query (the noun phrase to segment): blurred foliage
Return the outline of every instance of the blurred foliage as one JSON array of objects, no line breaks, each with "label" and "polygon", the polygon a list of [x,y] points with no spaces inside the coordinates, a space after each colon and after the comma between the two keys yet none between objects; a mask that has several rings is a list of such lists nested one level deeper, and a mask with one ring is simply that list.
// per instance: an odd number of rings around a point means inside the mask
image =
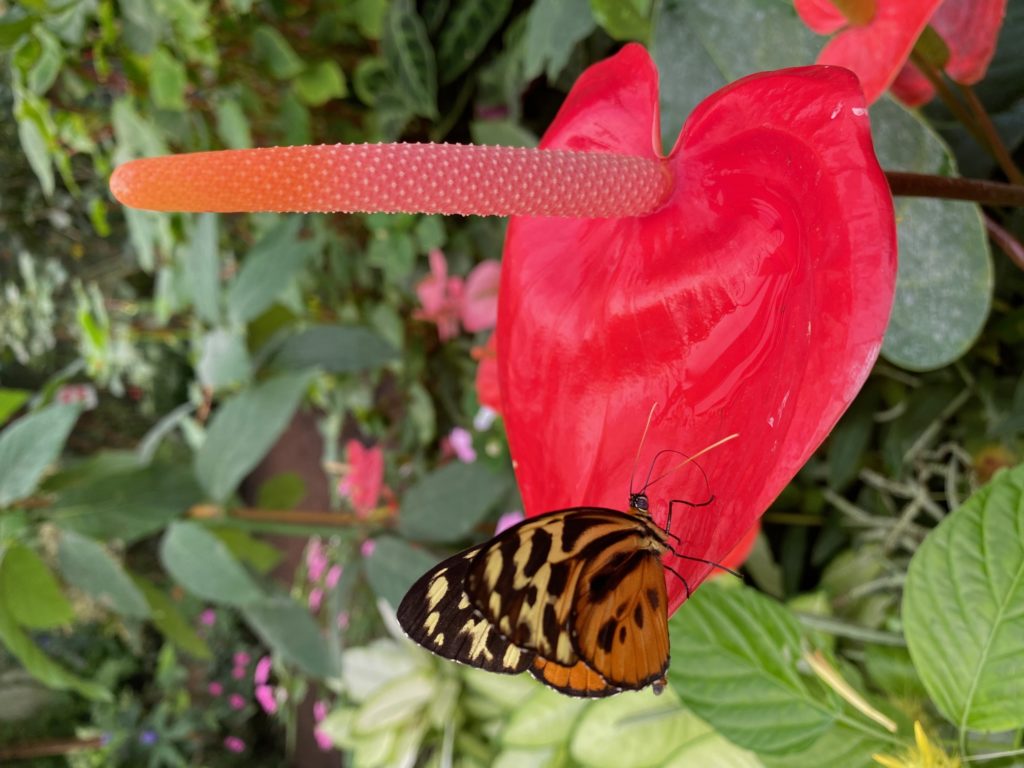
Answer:
[{"label": "blurred foliage", "polygon": [[[673,620],[672,688],[659,700],[642,693],[598,702],[567,700],[525,678],[501,678],[447,665],[389,634],[376,600],[391,602],[442,555],[486,536],[498,514],[518,505],[500,422],[479,406],[473,382],[486,331],[441,341],[433,324],[417,318],[416,286],[428,273],[426,253],[441,248],[453,276],[501,253],[503,221],[422,216],[180,216],[121,209],[106,191],[110,170],[127,159],[170,152],[318,142],[445,141],[535,145],[578,73],[628,39],[651,44],[662,72],[665,146],[670,146],[686,113],[710,91],[753,70],[810,63],[818,45],[783,0],[308,0],[290,3],[267,0],[29,0],[0,6],[0,100],[14,118],[0,123],[0,724],[0,755],[19,757],[34,745],[61,742],[68,755],[35,759],[37,765],[276,765],[299,738],[336,744],[359,766],[394,765],[405,755],[423,765],[692,765],[769,766],[871,765],[871,752],[899,753],[916,719],[949,748],[981,754],[1020,746],[1024,712],[1004,688],[1022,657],[1019,469],[1024,433],[1024,277],[999,251],[990,254],[977,205],[900,201],[901,275],[893,329],[872,378],[828,440],[765,517],[764,533],[746,567],[753,587],[707,586]],[[937,105],[917,115],[885,100],[871,112],[879,155],[889,168],[995,175],[995,167]],[[1024,138],[1019,50],[1024,3],[1012,0],[991,77],[978,87],[1012,151]],[[247,480],[296,417],[308,417],[323,438],[325,476],[279,473],[257,487]],[[347,440],[383,448],[383,492],[370,512],[357,511],[337,482],[353,470]],[[454,462],[447,437],[456,426],[469,430],[478,458],[472,465]],[[895,736],[843,696],[829,668],[899,730]],[[310,539],[303,562],[281,557],[269,533]],[[1021,215],[985,210],[1019,238],[1024,232]],[[266,653],[273,665],[260,682],[255,661]],[[307,509],[306,496],[329,498],[328,509]]]}]

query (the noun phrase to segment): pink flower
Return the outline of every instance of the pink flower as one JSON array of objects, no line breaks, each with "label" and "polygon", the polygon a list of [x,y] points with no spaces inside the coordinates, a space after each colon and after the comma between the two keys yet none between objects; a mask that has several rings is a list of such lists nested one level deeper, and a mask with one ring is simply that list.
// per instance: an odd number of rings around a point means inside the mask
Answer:
[{"label": "pink flower", "polygon": [[338,485],[338,492],[348,500],[358,516],[364,517],[377,507],[383,487],[384,466],[382,449],[378,446],[366,448],[359,441],[349,440],[346,447],[348,469]]},{"label": "pink flower", "polygon": [[314,718],[316,723],[320,723],[326,716],[328,711],[328,707],[326,702],[322,700],[319,700],[314,703],[313,712]]},{"label": "pink flower", "polygon": [[64,404],[81,404],[85,410],[91,410],[96,408],[98,403],[98,398],[96,390],[92,385],[86,384],[68,384],[59,388],[55,396],[55,400],[59,403]]},{"label": "pink flower", "polygon": [[233,736],[229,736],[224,739],[224,746],[230,751],[234,753],[240,753],[244,751],[246,747],[245,742],[240,738]]},{"label": "pink flower", "polygon": [[372,556],[376,547],[375,539],[365,539],[360,546],[360,552],[364,558],[368,558]]},{"label": "pink flower", "polygon": [[306,559],[307,573],[309,581],[314,582],[320,579],[326,568],[328,560],[319,537],[315,537],[310,540],[309,545],[306,550]]},{"label": "pink flower", "polygon": [[234,665],[242,667],[248,665],[251,659],[250,655],[247,652],[241,651],[234,653],[233,659]]},{"label": "pink flower", "polygon": [[237,666],[232,669],[232,677],[237,680],[243,679],[246,675],[245,668]]},{"label": "pink flower", "polygon": [[473,446],[472,436],[466,429],[459,427],[455,427],[448,436],[448,443],[452,451],[458,459],[464,463],[472,463],[476,460],[477,456]]},{"label": "pink flower", "polygon": [[496,260],[485,260],[473,268],[466,279],[461,308],[461,318],[463,326],[467,331],[474,332],[493,328],[497,320],[497,306],[500,270],[500,263]]},{"label": "pink flower", "polygon": [[[333,743],[328,735],[318,727],[314,728],[314,737],[319,747],[323,751],[329,750],[333,747]],[[324,720],[328,712],[328,707],[326,702],[322,700],[318,700],[314,705],[313,709],[314,721],[318,724]]]},{"label": "pink flower", "polygon": [[524,513],[520,510],[514,510],[501,515],[496,525],[494,535],[496,536],[505,530],[520,522],[524,519]]},{"label": "pink flower", "polygon": [[269,678],[269,675],[272,668],[272,661],[269,656],[265,656],[260,659],[255,668],[253,677],[254,681],[257,685],[265,684]]},{"label": "pink flower", "polygon": [[315,613],[319,610],[323,597],[323,590],[319,588],[315,588],[310,591],[308,598],[308,605],[311,611]]},{"label": "pink flower", "polygon": [[258,685],[255,689],[255,698],[263,710],[268,714],[275,714],[278,708],[278,704],[272,687],[268,685]]},{"label": "pink flower", "polygon": [[245,705],[245,699],[239,694],[235,693],[230,696],[229,700],[229,704],[233,709],[238,710],[242,709]]},{"label": "pink flower", "polygon": [[342,565],[336,564],[329,569],[324,582],[327,589],[334,589],[337,585],[343,573]]},{"label": "pink flower", "polygon": [[343,611],[338,614],[337,619],[337,625],[339,630],[343,630],[347,629],[349,625],[350,619],[349,615],[347,611]]},{"label": "pink flower", "polygon": [[428,253],[431,275],[425,278],[415,287],[421,306],[414,314],[416,318],[432,322],[437,325],[439,338],[444,341],[456,336],[459,331],[459,317],[461,313],[463,282],[459,277],[448,277],[446,260],[443,252],[439,249],[433,249]]},{"label": "pink flower", "polygon": [[212,609],[204,609],[199,616],[199,621],[201,625],[209,627],[214,625],[216,620],[216,612]]},{"label": "pink flower", "polygon": [[210,682],[207,688],[208,693],[212,696],[219,697],[223,692],[223,685],[219,682]]}]

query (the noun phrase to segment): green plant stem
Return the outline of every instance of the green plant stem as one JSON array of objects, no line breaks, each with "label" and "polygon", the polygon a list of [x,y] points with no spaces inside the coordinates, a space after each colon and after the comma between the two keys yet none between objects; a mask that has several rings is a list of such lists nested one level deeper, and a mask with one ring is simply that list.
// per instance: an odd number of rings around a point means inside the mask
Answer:
[{"label": "green plant stem", "polygon": [[956,87],[967,106],[975,118],[975,123],[983,136],[997,162],[1012,183],[1018,185],[1024,184],[1024,174],[1015,163],[1000,136],[987,111],[972,87],[957,83]]},{"label": "green plant stem", "polygon": [[984,216],[984,223],[988,234],[991,239],[1018,268],[1024,271],[1024,245],[1008,231],[995,222],[992,218]]},{"label": "green plant stem", "polygon": [[986,150],[991,151],[980,128],[971,114],[958,99],[941,74],[930,62],[915,52],[911,52],[911,60],[935,88],[936,92],[951,112]]},{"label": "green plant stem", "polygon": [[893,196],[926,197],[969,201],[991,206],[1024,207],[1024,186],[988,181],[895,171],[885,171]]}]

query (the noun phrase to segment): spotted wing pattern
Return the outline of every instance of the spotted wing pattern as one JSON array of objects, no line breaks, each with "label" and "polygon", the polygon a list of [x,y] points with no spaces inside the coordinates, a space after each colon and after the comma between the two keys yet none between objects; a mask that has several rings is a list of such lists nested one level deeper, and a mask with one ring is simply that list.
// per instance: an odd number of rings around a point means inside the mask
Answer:
[{"label": "spotted wing pattern", "polygon": [[399,623],[411,639],[442,657],[493,672],[513,674],[529,669],[534,655],[512,644],[499,633],[493,623],[481,616],[470,602],[464,590],[469,566],[480,548],[473,548],[445,560],[422,576],[405,595],[397,611]]},{"label": "spotted wing pattern", "polygon": [[599,674],[581,660],[570,666],[564,666],[536,656],[530,671],[533,676],[545,684],[566,695],[590,698],[606,697],[622,691],[623,689],[611,685]]}]

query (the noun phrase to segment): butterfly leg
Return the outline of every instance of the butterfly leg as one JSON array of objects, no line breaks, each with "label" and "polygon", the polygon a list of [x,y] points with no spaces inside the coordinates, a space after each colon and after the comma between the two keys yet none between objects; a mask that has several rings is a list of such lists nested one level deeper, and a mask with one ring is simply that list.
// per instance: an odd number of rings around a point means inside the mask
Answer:
[{"label": "butterfly leg", "polygon": [[692,591],[688,582],[680,573],[670,566],[664,565],[665,568],[672,573],[681,580],[684,586],[687,596],[687,600],[692,596]]},{"label": "butterfly leg", "polygon": [[[704,502],[693,502],[685,500],[670,500],[669,505],[669,511],[666,526],[666,530],[671,531],[671,523],[673,511],[673,505],[678,504],[682,504],[694,508],[704,507],[710,505],[715,499],[715,495],[710,495]],[[679,541],[679,539],[670,533],[669,535]]]}]

